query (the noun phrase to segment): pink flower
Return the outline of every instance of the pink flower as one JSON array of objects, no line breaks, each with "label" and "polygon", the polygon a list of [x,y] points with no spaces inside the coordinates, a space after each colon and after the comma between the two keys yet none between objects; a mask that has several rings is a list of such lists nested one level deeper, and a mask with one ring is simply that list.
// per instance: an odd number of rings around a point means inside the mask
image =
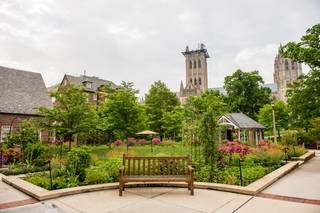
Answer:
[{"label": "pink flower", "polygon": [[263,140],[260,140],[258,145],[261,146],[269,145]]},{"label": "pink flower", "polygon": [[123,142],[119,139],[118,139],[114,141],[114,143],[116,146],[120,146],[122,143]]},{"label": "pink flower", "polygon": [[158,138],[154,138],[153,137],[152,142],[154,145],[159,145],[161,142],[162,141]]},{"label": "pink flower", "polygon": [[235,153],[237,153],[241,155],[243,158],[243,156],[248,154],[252,152],[251,151],[248,146],[243,145],[238,142],[230,141],[228,141],[226,145],[223,145],[218,148],[218,150],[219,152],[227,155],[231,155]]}]

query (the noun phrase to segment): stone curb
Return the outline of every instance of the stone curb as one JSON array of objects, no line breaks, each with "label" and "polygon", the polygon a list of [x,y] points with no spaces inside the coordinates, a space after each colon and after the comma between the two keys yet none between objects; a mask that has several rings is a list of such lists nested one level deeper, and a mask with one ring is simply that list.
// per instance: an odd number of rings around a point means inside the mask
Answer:
[{"label": "stone curb", "polygon": [[303,161],[303,163],[307,162],[308,161],[314,157],[315,157],[315,151],[313,151],[309,150],[308,152],[299,157],[295,157],[293,158],[294,160]]}]

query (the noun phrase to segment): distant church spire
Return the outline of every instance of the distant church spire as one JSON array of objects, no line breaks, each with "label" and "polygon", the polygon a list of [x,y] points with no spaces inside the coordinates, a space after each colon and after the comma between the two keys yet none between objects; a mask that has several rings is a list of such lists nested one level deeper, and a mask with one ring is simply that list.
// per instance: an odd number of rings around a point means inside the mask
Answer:
[{"label": "distant church spire", "polygon": [[277,92],[275,95],[277,99],[285,101],[287,100],[286,93],[289,84],[290,84],[294,81],[301,75],[302,75],[302,69],[301,64],[294,60],[287,58],[283,57],[280,52],[283,46],[280,42],[278,53],[275,58],[274,67],[274,82],[277,86]]}]

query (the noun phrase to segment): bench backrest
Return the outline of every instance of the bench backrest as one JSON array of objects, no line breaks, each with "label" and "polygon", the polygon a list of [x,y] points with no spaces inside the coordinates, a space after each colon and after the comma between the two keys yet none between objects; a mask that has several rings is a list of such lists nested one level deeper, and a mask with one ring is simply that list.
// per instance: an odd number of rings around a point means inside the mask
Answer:
[{"label": "bench backrest", "polygon": [[164,157],[136,157],[123,155],[123,166],[125,167],[124,174],[127,176],[140,176],[147,175],[145,176],[166,175],[187,175],[188,171],[188,167],[191,162],[190,156]]}]

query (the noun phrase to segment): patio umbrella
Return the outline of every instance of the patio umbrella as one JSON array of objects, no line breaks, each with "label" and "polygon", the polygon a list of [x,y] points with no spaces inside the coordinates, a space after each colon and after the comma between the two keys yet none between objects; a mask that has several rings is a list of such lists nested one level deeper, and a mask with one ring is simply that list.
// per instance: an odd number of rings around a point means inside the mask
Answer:
[{"label": "patio umbrella", "polygon": [[[155,135],[159,133],[157,133],[149,130],[145,130],[143,131],[135,134],[140,135]],[[153,154],[153,144],[151,140],[151,151]]]},{"label": "patio umbrella", "polygon": [[155,135],[159,133],[157,133],[149,130],[146,130],[136,133],[138,135]]}]

